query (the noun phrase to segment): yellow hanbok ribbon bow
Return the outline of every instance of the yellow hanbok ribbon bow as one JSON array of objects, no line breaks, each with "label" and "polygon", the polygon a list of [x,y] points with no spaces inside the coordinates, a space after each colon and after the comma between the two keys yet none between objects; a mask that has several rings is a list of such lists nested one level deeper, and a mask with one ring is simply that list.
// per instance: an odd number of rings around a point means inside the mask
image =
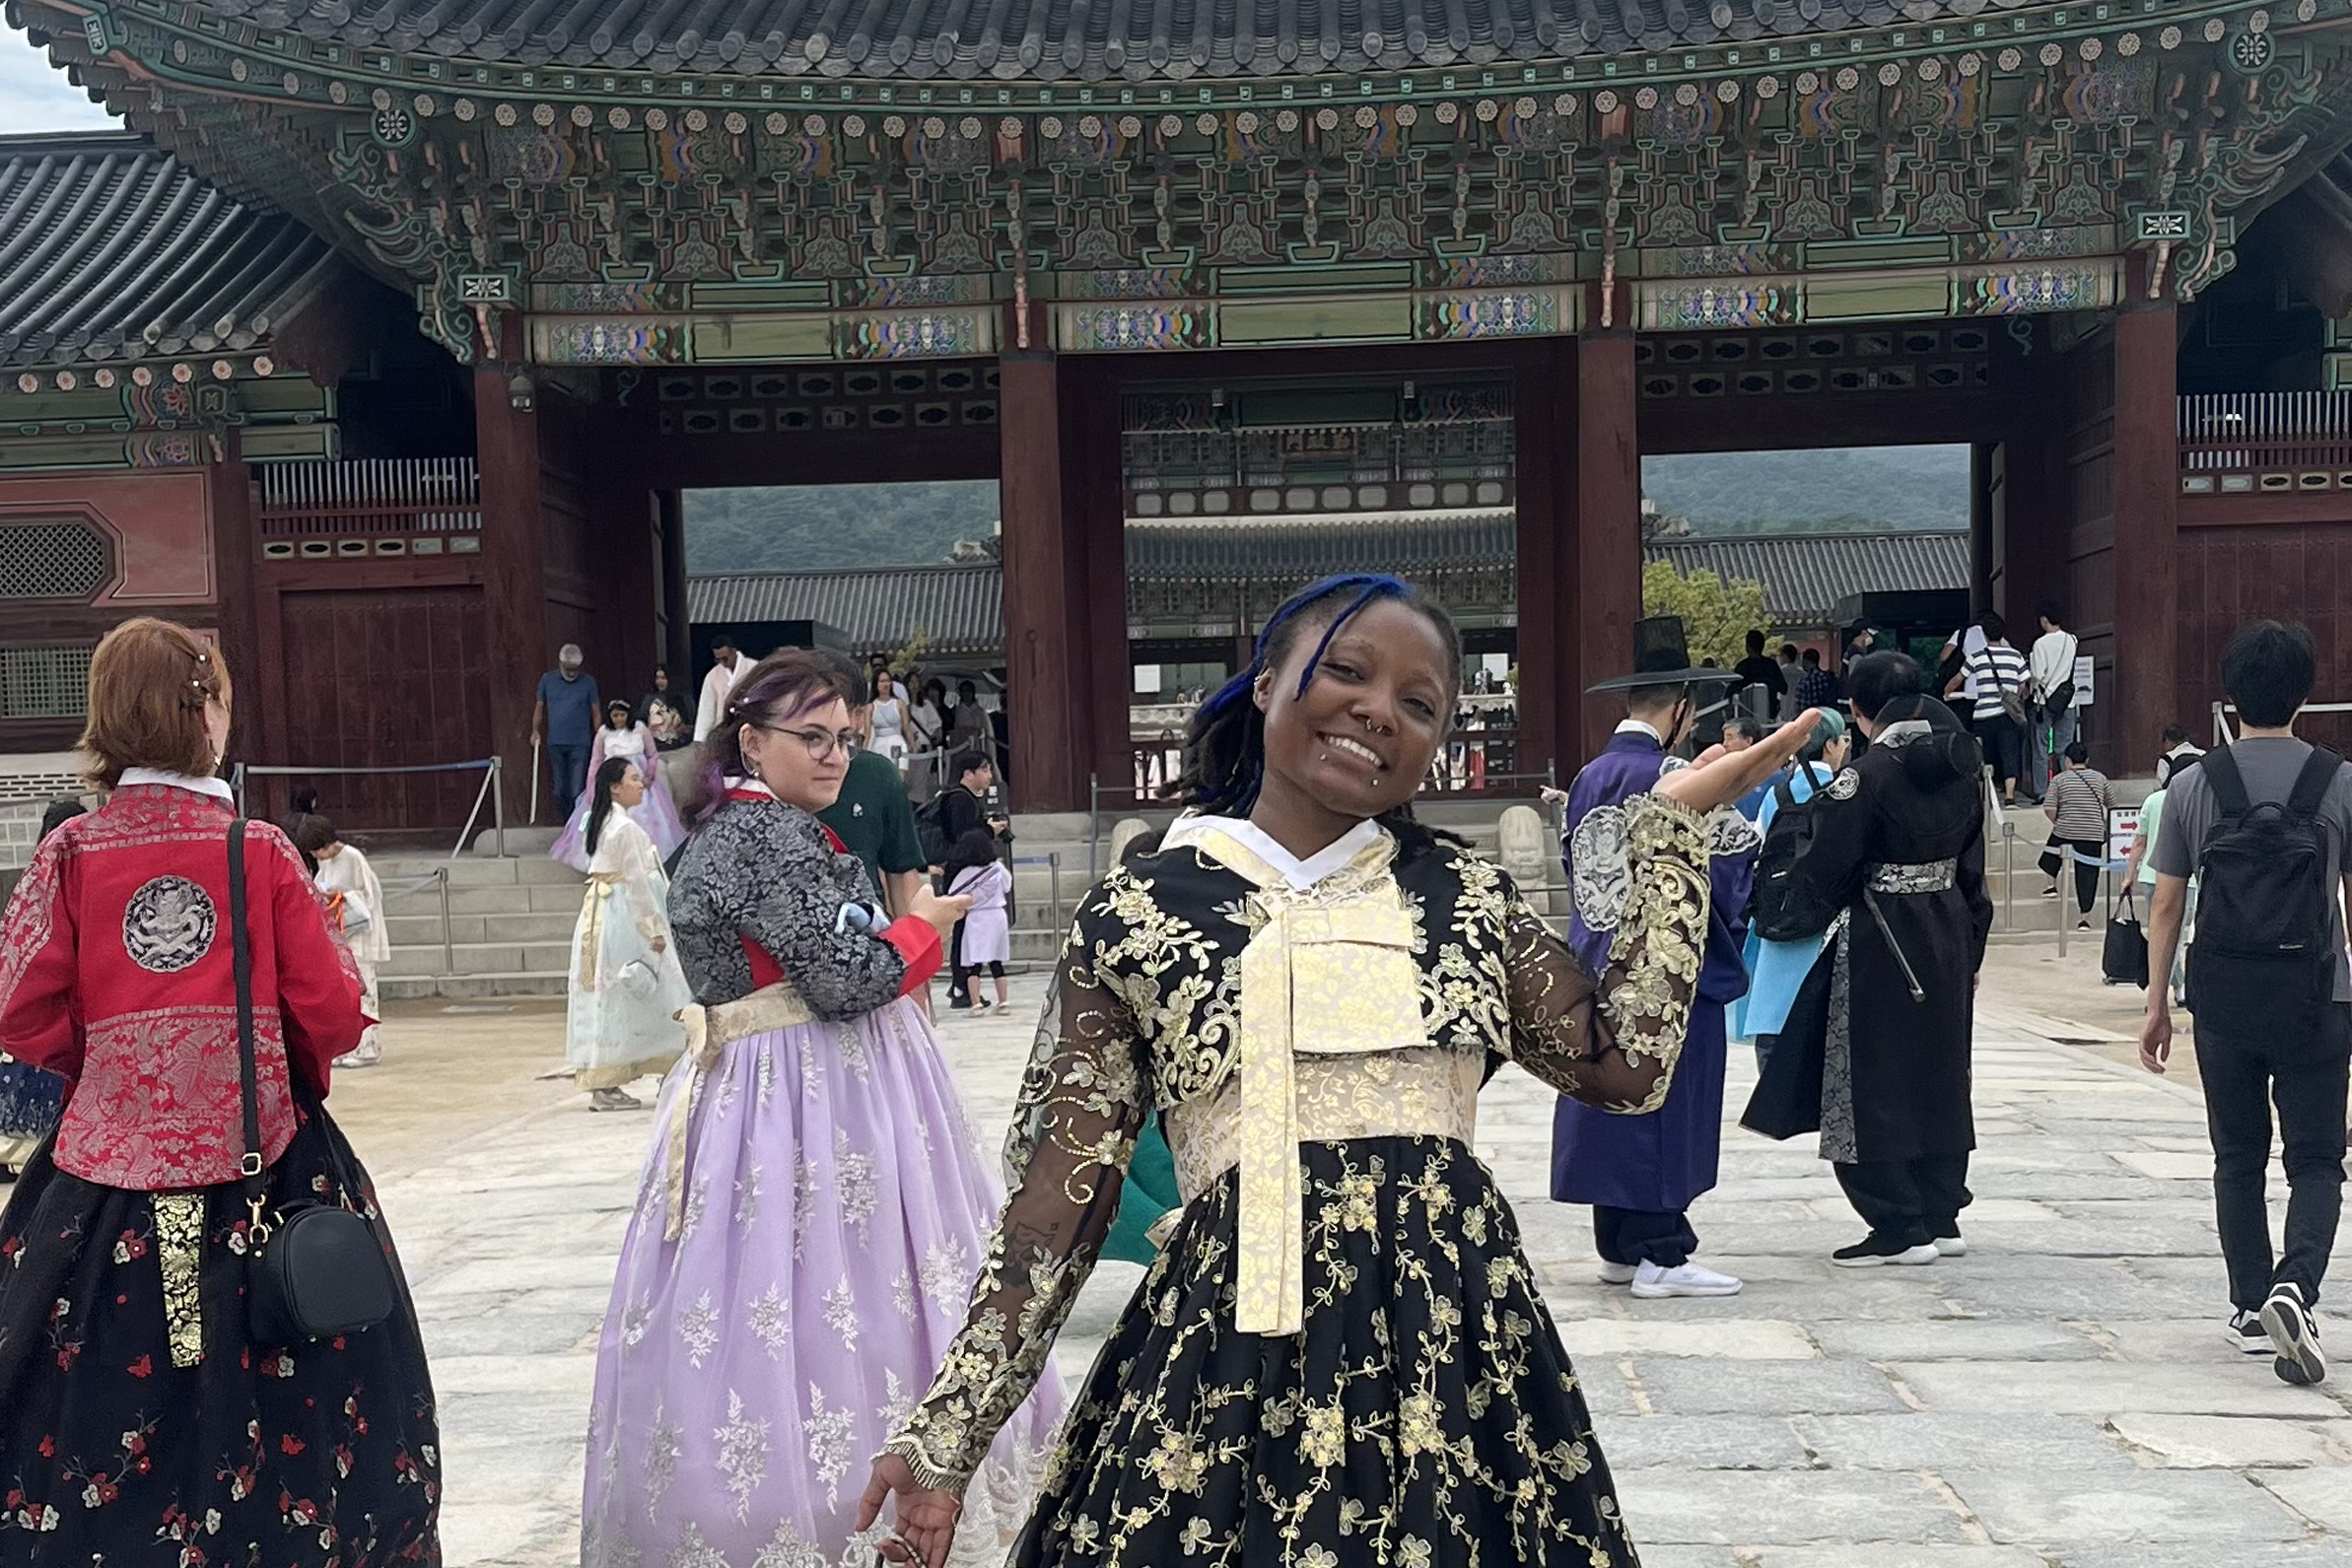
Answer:
[{"label": "yellow hanbok ribbon bow", "polygon": [[709,1008],[691,1002],[673,1015],[686,1034],[683,1065],[687,1078],[672,1100],[668,1124],[663,1132],[665,1196],[664,1239],[678,1241],[683,1230],[687,1142],[693,1105],[700,1092],[703,1077],[717,1061],[723,1043],[716,1040],[711,1030]]},{"label": "yellow hanbok ribbon bow", "polygon": [[577,983],[580,989],[594,990],[599,978],[606,906],[618,889],[621,880],[615,873],[592,873],[585,886],[581,921]]},{"label": "yellow hanbok ribbon bow", "polygon": [[1202,843],[1207,852],[1262,884],[1253,900],[1265,920],[1242,952],[1238,1069],[1240,1092],[1236,1327],[1247,1333],[1295,1334],[1304,1329],[1304,1216],[1294,1055],[1377,1054],[1420,1048],[1427,1044],[1420,1006],[1414,921],[1393,879],[1384,873],[1387,844],[1357,859],[1334,894],[1319,887],[1301,892],[1258,875],[1263,863],[1220,836]]},{"label": "yellow hanbok ribbon bow", "polygon": [[685,1034],[684,1052],[678,1069],[687,1075],[670,1102],[668,1123],[663,1130],[665,1203],[664,1238],[678,1241],[684,1228],[688,1133],[693,1110],[708,1072],[719,1063],[728,1042],[814,1021],[806,1002],[787,983],[777,982],[736,1000],[708,1007],[690,1003],[673,1014]]}]

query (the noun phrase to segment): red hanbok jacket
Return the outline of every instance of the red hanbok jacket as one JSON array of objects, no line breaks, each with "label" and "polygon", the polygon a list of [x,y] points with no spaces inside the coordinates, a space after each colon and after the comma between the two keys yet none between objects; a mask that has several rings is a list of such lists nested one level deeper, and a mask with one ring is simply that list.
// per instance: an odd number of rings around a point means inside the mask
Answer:
[{"label": "red hanbok jacket", "polygon": [[[71,1085],[52,1154],[58,1169],[89,1181],[128,1190],[159,1191],[208,1186],[237,1179],[243,1150],[240,1057],[229,913],[227,836],[235,812],[229,799],[191,787],[139,781],[134,773],[100,810],[64,824],[41,845],[0,921],[0,1052],[63,1075]],[[246,889],[264,1157],[274,1162],[297,1126],[288,1067],[315,1094],[325,1095],[331,1058],[355,1047],[363,1026],[358,976],[347,953],[329,934],[321,899],[287,838],[274,826],[254,821],[246,826]]]}]

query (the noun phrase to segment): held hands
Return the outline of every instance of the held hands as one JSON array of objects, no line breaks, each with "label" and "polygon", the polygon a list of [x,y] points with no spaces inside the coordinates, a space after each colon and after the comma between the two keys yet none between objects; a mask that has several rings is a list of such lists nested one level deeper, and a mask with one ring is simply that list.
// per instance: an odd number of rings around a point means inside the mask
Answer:
[{"label": "held hands", "polygon": [[939,1568],[946,1561],[962,1505],[957,1494],[919,1486],[907,1462],[896,1454],[885,1454],[874,1462],[872,1476],[861,1502],[856,1529],[861,1534],[874,1525],[885,1502],[895,1494],[895,1532],[877,1545],[881,1556],[886,1562],[915,1564],[917,1568]]},{"label": "held hands", "polygon": [[1786,765],[1810,740],[1821,719],[1820,710],[1809,710],[1765,739],[1741,752],[1731,753],[1716,745],[1700,755],[1691,766],[1664,774],[1653,791],[1700,813],[1737,799]]},{"label": "held hands", "polygon": [[968,896],[958,895],[941,896],[926,886],[917,888],[911,900],[907,913],[934,925],[943,939],[949,938],[956,924],[969,913],[972,901]]}]

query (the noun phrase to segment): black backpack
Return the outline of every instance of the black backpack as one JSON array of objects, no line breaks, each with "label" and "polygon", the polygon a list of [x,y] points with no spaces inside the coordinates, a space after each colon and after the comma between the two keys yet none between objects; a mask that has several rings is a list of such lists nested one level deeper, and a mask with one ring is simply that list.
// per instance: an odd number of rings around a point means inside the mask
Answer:
[{"label": "black backpack", "polygon": [[920,849],[928,866],[943,866],[951,848],[947,841],[940,810],[944,795],[943,791],[916,809],[914,814]]},{"label": "black backpack", "polygon": [[1829,784],[1821,784],[1802,802],[1794,797],[1791,779],[1783,778],[1773,788],[1778,805],[1765,832],[1756,864],[1751,905],[1752,927],[1764,941],[1804,940],[1825,932],[1844,906],[1848,888],[1821,886],[1819,878],[1798,875],[1800,861],[1816,836],[1814,805]]},{"label": "black backpack", "polygon": [[2345,759],[2323,748],[2314,747],[2285,802],[2252,803],[2231,749],[2215,749],[2200,760],[2219,815],[2199,851],[2197,929],[2186,967],[2190,1010],[2233,1022],[2289,1023],[2309,1004],[2325,1002],[2331,994],[2336,963],[2325,835],[2317,815]]}]

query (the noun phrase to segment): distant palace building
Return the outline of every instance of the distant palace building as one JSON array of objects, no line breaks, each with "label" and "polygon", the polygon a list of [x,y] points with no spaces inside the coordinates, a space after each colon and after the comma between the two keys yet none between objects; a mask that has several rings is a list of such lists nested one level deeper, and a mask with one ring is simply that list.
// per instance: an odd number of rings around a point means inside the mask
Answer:
[{"label": "distant palace building", "polygon": [[[360,767],[499,755],[525,767],[530,691],[560,642],[582,642],[606,688],[629,692],[693,646],[680,494],[713,486],[994,478],[1003,502],[1002,586],[924,613],[1002,649],[1020,806],[1067,809],[1125,768],[1133,673],[1174,643],[1233,646],[1310,562],[1428,575],[1520,673],[1511,742],[1523,772],[1572,770],[1612,722],[1584,688],[1625,663],[1640,602],[1644,454],[1947,443],[1975,453],[1966,588],[2018,621],[2057,597],[2100,669],[2089,737],[2110,772],[2146,768],[2166,722],[2200,722],[2223,639],[2253,614],[2298,615],[2320,633],[2323,698],[2352,697],[2352,0],[1672,2],[1384,0],[1374,6],[694,3],[552,0],[11,0],[10,17],[135,130],[0,142],[0,747],[46,755],[71,738],[91,645],[125,614],[169,613],[219,637],[242,677],[235,752],[248,761]],[[460,820],[473,784],[352,784],[343,813],[368,826]],[[1238,536],[1282,553],[1280,573],[1231,571]]]}]

